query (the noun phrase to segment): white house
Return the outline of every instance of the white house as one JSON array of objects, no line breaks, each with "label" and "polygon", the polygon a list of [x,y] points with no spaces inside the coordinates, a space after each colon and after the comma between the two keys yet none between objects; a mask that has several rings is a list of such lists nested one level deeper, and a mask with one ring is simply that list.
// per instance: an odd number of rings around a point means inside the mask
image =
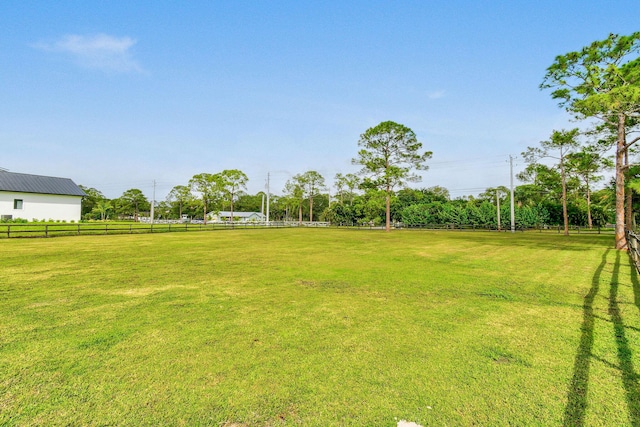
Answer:
[{"label": "white house", "polygon": [[[234,220],[240,222],[263,222],[266,220],[266,216],[259,212],[238,212],[234,211],[233,216]],[[231,211],[221,211],[219,212],[210,214],[210,218],[214,221],[230,221],[231,217]]]},{"label": "white house", "polygon": [[71,179],[16,173],[0,170],[0,219],[11,219],[42,220],[79,221],[81,217],[81,200],[86,194]]}]

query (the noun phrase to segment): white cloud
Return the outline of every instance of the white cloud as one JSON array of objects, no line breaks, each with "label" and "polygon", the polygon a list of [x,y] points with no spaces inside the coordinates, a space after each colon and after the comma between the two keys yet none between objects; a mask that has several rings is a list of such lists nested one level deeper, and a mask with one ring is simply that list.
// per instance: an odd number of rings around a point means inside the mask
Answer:
[{"label": "white cloud", "polygon": [[443,90],[438,90],[428,94],[428,98],[431,99],[439,99],[444,97],[445,95],[445,91]]},{"label": "white cloud", "polygon": [[129,37],[116,37],[105,34],[98,34],[96,35],[66,35],[54,42],[50,43],[37,43],[34,47],[51,52],[56,52],[66,54],[73,58],[76,63],[87,68],[99,69],[107,71],[124,72],[142,72],[142,68],[132,56],[131,49],[138,41]]}]

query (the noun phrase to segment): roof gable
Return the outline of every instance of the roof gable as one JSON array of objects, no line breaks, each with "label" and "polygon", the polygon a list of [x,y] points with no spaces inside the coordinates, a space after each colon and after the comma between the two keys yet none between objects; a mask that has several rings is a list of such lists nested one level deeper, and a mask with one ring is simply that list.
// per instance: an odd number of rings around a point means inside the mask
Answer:
[{"label": "roof gable", "polygon": [[[259,212],[248,212],[234,211],[232,216],[239,218],[247,218],[252,216],[256,216],[260,217],[265,215]],[[221,217],[229,217],[231,216],[231,212],[229,211],[221,211],[216,214]]]},{"label": "roof gable", "polygon": [[82,196],[86,195],[83,190],[78,187],[71,179],[8,172],[4,171],[0,171],[0,191],[63,195]]}]

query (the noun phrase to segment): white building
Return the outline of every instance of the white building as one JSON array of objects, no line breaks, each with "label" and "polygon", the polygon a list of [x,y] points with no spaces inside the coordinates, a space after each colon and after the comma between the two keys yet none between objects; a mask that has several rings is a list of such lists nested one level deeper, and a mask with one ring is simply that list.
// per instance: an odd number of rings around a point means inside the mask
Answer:
[{"label": "white building", "polygon": [[0,219],[24,219],[30,221],[34,220],[79,221],[81,217],[81,205],[82,197],[86,195],[71,179],[7,172],[0,169]]},{"label": "white building", "polygon": [[[266,216],[259,212],[238,212],[234,211],[233,216],[234,220],[238,222],[263,222],[266,220]],[[214,221],[226,222],[231,220],[231,211],[221,211],[217,213],[212,213],[208,214],[209,218]]]}]

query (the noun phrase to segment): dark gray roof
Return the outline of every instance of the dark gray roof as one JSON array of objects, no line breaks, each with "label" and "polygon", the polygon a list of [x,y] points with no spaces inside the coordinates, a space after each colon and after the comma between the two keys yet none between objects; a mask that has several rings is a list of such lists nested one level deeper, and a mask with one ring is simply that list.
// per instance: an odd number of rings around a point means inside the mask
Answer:
[{"label": "dark gray roof", "polygon": [[0,191],[48,194],[82,196],[86,195],[83,190],[76,185],[71,179],[16,173],[4,171],[0,171]]}]

